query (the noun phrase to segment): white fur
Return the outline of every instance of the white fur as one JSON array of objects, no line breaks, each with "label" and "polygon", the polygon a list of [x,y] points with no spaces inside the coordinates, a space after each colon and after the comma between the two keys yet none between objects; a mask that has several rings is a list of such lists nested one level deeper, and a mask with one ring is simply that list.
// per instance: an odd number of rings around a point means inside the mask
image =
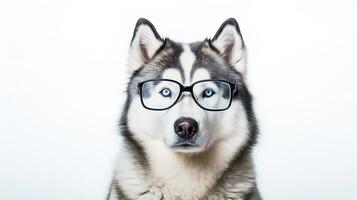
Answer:
[{"label": "white fur", "polygon": [[163,73],[162,76],[163,77],[161,78],[174,80],[180,83],[182,83],[182,79],[181,74],[178,70],[173,68],[168,68],[170,69],[166,69]]},{"label": "white fur", "polygon": [[194,75],[193,73],[192,82],[196,82],[202,80],[209,79],[211,78],[209,72],[204,68],[198,68],[197,70],[196,68]]},{"label": "white fur", "polygon": [[190,46],[186,44],[185,44],[182,46],[184,50],[181,54],[179,58],[180,62],[181,65],[184,71],[185,80],[185,84],[190,84],[190,76],[191,70],[196,59],[196,58],[195,54],[191,51]]},{"label": "white fur", "polygon": [[[121,158],[119,163],[117,163],[115,178],[117,180],[120,187],[123,191],[125,191],[129,198],[133,199],[137,199],[139,196],[138,194],[142,193],[146,191],[150,188],[150,185],[143,169],[140,168],[136,163],[130,162],[129,161],[134,159],[131,156],[130,152],[121,145],[120,148],[120,153],[119,157]],[[117,194],[115,192],[111,192],[112,196],[113,195]],[[112,197],[113,199],[117,199],[116,197]],[[125,184],[120,184],[123,183]]]}]

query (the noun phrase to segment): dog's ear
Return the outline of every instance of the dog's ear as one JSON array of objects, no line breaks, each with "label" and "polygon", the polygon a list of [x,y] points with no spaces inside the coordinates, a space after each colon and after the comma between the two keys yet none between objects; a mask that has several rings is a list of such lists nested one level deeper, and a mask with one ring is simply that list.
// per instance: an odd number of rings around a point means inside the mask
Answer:
[{"label": "dog's ear", "polygon": [[131,73],[136,70],[141,66],[151,60],[159,48],[163,45],[164,41],[160,36],[151,22],[144,18],[140,18],[137,22],[134,31],[130,46],[128,61],[129,72]]},{"label": "dog's ear", "polygon": [[219,54],[223,56],[229,64],[233,66],[239,73],[245,74],[246,69],[245,68],[246,62],[245,64],[246,59],[245,57],[246,55],[244,43],[240,30],[239,26],[237,22],[234,18],[229,18],[222,24],[218,30],[215,35],[210,41],[214,48],[218,50]]}]

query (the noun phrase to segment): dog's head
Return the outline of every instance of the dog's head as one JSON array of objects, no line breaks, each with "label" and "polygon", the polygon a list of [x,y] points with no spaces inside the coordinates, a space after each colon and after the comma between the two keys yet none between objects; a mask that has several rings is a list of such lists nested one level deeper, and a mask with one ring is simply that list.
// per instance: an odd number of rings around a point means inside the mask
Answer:
[{"label": "dog's head", "polygon": [[254,119],[251,107],[251,97],[244,83],[246,71],[246,52],[242,36],[237,21],[231,18],[227,20],[222,24],[213,38],[198,42],[187,44],[178,43],[166,38],[162,39],[151,22],[145,19],[139,19],[136,25],[131,43],[128,62],[128,67],[131,77],[128,87],[128,97],[122,122],[135,140],[145,144],[149,141],[160,142],[175,151],[188,153],[204,151],[216,143],[222,141],[235,143],[234,146],[245,144],[249,136],[250,120]]}]

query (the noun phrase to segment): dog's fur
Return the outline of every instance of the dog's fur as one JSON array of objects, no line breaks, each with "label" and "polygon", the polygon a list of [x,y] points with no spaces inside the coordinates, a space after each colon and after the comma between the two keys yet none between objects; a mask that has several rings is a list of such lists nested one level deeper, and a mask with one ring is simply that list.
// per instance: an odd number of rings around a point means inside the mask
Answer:
[{"label": "dog's fur", "polygon": [[[127,98],[120,122],[121,135],[123,139],[119,158],[108,199],[132,200],[136,199],[145,200],[172,200],[176,199],[189,200],[212,200],[225,199],[256,200],[261,199],[257,189],[254,168],[252,161],[252,148],[256,142],[256,138],[258,133],[256,121],[252,106],[252,98],[246,86],[246,50],[239,26],[235,19],[231,18],[223,23],[213,38],[199,42],[184,44],[161,38],[152,23],[145,19],[139,19],[136,25],[131,43],[128,62],[128,68],[131,76],[127,88]],[[138,84],[147,79],[163,78],[175,80],[186,86],[203,79],[219,79],[229,81],[236,85],[237,90],[234,94],[232,103],[229,109],[224,111],[206,111],[199,107],[190,96],[180,99],[178,103],[170,109],[162,111],[154,111],[146,109],[142,106],[138,90]],[[199,131],[196,139],[199,147],[191,148],[171,148],[177,139],[173,126],[174,122],[181,117],[189,117],[195,119],[199,125]]]}]

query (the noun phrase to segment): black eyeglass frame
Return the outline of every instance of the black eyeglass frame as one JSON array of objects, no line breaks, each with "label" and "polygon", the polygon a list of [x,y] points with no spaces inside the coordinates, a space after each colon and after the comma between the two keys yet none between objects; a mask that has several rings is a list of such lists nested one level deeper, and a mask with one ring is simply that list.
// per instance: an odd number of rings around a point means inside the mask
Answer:
[{"label": "black eyeglass frame", "polygon": [[[184,86],[180,83],[174,80],[168,79],[149,79],[138,84],[138,88],[140,96],[141,104],[142,102],[143,107],[149,110],[157,111],[161,111],[169,109],[173,107],[179,100],[180,99],[183,92],[190,92],[192,98],[199,107],[205,110],[210,111],[223,111],[228,109],[231,105],[234,93],[235,93],[237,88],[236,84],[230,82],[225,80],[215,79],[208,79],[202,80],[195,82],[189,86]],[[231,93],[229,103],[227,107],[222,109],[209,109],[202,106],[198,102],[195,97],[193,93],[193,88],[196,84],[204,82],[208,82],[209,81],[218,81],[226,83],[230,86]],[[179,94],[176,100],[169,106],[165,108],[156,109],[147,107],[144,103],[142,92],[143,85],[148,82],[152,82],[150,81],[167,81],[175,83],[179,85],[180,89]]]}]

